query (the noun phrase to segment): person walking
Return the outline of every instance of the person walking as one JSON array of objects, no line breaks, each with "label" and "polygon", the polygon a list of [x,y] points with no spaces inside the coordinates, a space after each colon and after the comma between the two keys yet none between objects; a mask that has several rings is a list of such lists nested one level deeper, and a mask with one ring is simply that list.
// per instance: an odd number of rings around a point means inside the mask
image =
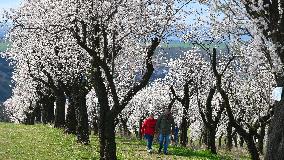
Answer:
[{"label": "person walking", "polygon": [[147,150],[150,154],[152,152],[152,148],[153,140],[155,132],[155,128],[157,120],[155,118],[154,120],[154,115],[152,112],[149,117],[146,119],[144,121],[142,125],[141,132],[143,136],[144,134],[144,137],[147,141]]},{"label": "person walking", "polygon": [[163,147],[163,152],[164,154],[168,154],[168,147],[170,140],[170,134],[174,132],[175,124],[174,125],[174,120],[169,109],[167,109],[158,119],[157,121],[156,128],[157,133],[159,133],[159,149],[158,151],[160,154]]}]

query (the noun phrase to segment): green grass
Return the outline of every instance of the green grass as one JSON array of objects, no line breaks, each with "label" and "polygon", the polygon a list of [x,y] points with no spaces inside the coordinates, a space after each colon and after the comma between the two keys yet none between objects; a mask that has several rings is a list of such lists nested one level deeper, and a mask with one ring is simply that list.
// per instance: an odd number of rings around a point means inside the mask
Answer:
[{"label": "green grass", "polygon": [[[87,146],[81,145],[76,143],[76,137],[73,135],[65,135],[62,130],[52,128],[52,126],[46,125],[35,125],[31,126],[6,123],[0,123],[0,160],[31,160],[35,159],[46,160],[61,160],[66,159],[70,160],[81,159],[99,159],[99,155],[98,138],[94,136],[91,137],[91,144]],[[186,159],[206,160],[235,159],[228,155],[224,156],[217,155],[213,155],[209,152],[205,150],[195,151],[186,148],[169,146],[169,155],[161,155],[157,153],[158,144],[154,144],[154,151],[151,155],[146,152],[146,147],[145,142],[121,137],[116,137],[117,145],[117,154],[119,159],[130,159],[128,160],[137,159],[177,159],[181,160]]]},{"label": "green grass", "polygon": [[[161,46],[163,48],[179,48],[190,49],[194,47],[195,46],[199,46],[196,44],[194,44],[190,42],[173,42],[169,43],[162,43]],[[202,43],[204,47],[211,49],[214,48],[223,49],[227,48],[226,47],[225,43],[218,44],[214,44],[206,42]]]},{"label": "green grass", "polygon": [[14,160],[15,159],[27,160],[36,159],[56,159],[60,160],[67,159],[88,159],[92,157],[98,157],[98,152],[93,152],[95,148],[98,148],[94,144],[89,146],[85,146],[77,144],[74,136],[70,135],[65,135],[62,131],[48,126],[38,125],[30,126],[11,124],[4,123],[0,123],[0,147],[1,145],[0,154],[0,159]]}]

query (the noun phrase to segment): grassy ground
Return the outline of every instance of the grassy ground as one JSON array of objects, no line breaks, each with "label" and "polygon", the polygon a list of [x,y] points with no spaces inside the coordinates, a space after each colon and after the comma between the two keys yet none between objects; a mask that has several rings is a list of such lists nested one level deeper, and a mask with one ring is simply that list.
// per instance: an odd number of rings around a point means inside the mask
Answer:
[{"label": "grassy ground", "polygon": [[[161,46],[163,48],[183,48],[190,49],[195,46],[199,46],[196,44],[191,43],[193,42],[171,42],[169,43],[162,43]],[[203,43],[204,47],[212,49],[212,48],[225,49],[226,47],[224,43],[222,44],[213,44],[206,42]]]},{"label": "grassy ground", "polygon": [[[36,159],[45,160],[61,160],[66,159],[70,160],[75,159],[99,159],[98,146],[98,140],[96,136],[91,137],[91,144],[87,146],[77,144],[75,136],[63,134],[63,130],[55,129],[48,125],[38,125],[30,126],[4,123],[0,123],[0,160],[31,160]],[[180,160],[187,159],[199,159],[197,160],[206,159],[210,160],[227,159],[243,159],[226,155],[226,153],[221,153],[225,156],[216,156],[211,154],[207,151],[195,151],[179,147],[169,147],[169,155],[161,155],[157,153],[157,144],[154,145],[154,153],[150,154],[147,153],[145,147],[145,142],[118,137],[116,140],[117,142],[117,154],[119,159],[168,159],[176,159]]]}]

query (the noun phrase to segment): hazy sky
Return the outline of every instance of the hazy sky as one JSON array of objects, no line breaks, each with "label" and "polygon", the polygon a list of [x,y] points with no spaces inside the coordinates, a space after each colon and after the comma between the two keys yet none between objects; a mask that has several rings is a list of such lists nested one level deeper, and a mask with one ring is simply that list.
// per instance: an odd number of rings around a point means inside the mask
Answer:
[{"label": "hazy sky", "polygon": [[18,6],[19,6],[21,0],[0,0],[0,9],[6,8],[4,9],[10,8],[14,8]]}]

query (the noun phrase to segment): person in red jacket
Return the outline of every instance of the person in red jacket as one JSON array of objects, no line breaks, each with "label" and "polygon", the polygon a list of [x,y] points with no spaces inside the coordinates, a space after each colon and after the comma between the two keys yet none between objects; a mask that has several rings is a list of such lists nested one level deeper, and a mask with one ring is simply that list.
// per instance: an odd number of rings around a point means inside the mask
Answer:
[{"label": "person in red jacket", "polygon": [[153,118],[155,117],[154,116],[152,112],[149,117],[145,119],[142,125],[141,132],[144,136],[147,141],[147,150],[150,154],[152,151],[152,145],[153,139],[155,132],[155,128],[157,120]]}]

